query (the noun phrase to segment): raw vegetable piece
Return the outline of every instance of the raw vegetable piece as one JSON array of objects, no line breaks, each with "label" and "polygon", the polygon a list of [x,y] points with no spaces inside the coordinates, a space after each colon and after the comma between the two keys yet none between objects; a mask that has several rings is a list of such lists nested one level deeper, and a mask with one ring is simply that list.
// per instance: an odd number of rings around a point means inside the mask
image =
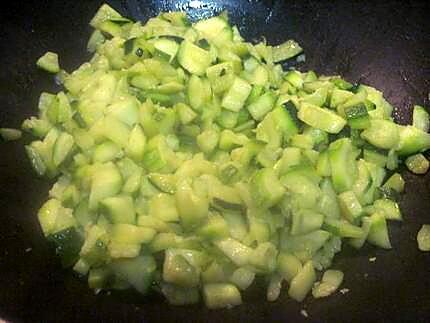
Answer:
[{"label": "raw vegetable piece", "polygon": [[38,67],[50,73],[58,73],[60,70],[58,59],[58,54],[56,53],[50,52],[46,52],[43,56],[38,59],[37,63],[36,63]]},{"label": "raw vegetable piece", "polygon": [[423,174],[427,173],[428,169],[429,169],[430,165],[429,161],[426,159],[424,155],[422,153],[410,156],[406,159],[405,164],[409,170],[415,174]]},{"label": "raw vegetable piece", "polygon": [[328,270],[324,272],[322,277],[321,282],[315,284],[312,290],[312,295],[316,298],[326,297],[334,293],[338,289],[342,282],[344,276],[343,272],[336,270]]},{"label": "raw vegetable piece", "polygon": [[22,133],[20,130],[11,128],[0,128],[0,136],[3,140],[8,141],[12,141],[21,139]]},{"label": "raw vegetable piece", "polygon": [[424,251],[430,251],[430,225],[426,224],[424,224],[418,232],[417,237],[417,241],[419,250]]}]

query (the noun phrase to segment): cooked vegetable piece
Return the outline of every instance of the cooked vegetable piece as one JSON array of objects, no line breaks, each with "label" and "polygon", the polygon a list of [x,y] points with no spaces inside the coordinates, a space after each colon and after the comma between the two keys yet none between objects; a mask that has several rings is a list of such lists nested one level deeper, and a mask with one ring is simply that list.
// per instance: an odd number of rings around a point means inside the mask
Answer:
[{"label": "cooked vegetable piece", "polygon": [[427,173],[428,169],[429,169],[430,165],[429,161],[426,159],[424,155],[422,153],[410,156],[406,159],[405,164],[410,171],[416,174],[423,174]]},{"label": "cooked vegetable piece", "polygon": [[303,51],[303,50],[298,43],[293,40],[289,40],[279,45],[273,47],[272,53],[273,57],[273,62],[277,63],[281,61],[286,60],[299,54]]},{"label": "cooked vegetable piece", "polygon": [[328,270],[324,272],[322,277],[321,282],[315,284],[312,290],[312,295],[316,298],[326,297],[333,293],[338,289],[342,282],[344,276],[343,272],[336,270]]},{"label": "cooked vegetable piece", "polygon": [[428,132],[430,127],[430,120],[429,115],[425,108],[421,106],[415,105],[413,109],[413,126],[425,132]]},{"label": "cooked vegetable piece", "polygon": [[417,236],[418,248],[422,251],[430,251],[430,225],[424,224],[418,232]]},{"label": "cooked vegetable piece", "polygon": [[51,52],[46,52],[43,56],[38,59],[37,64],[38,67],[50,73],[58,73],[60,70],[58,59],[58,54]]},{"label": "cooked vegetable piece", "polygon": [[[241,294],[261,275],[267,282],[267,299],[272,302],[279,297],[286,279],[290,297],[301,302],[311,290],[315,298],[328,296],[338,289],[343,279],[343,272],[328,269],[345,241],[358,250],[367,242],[383,249],[391,249],[388,220],[403,220],[398,201],[406,183],[399,173],[394,173],[402,161],[415,174],[425,174],[430,165],[423,153],[430,148],[429,116],[424,107],[414,106],[412,125],[404,126],[392,122],[393,108],[376,88],[364,85],[354,85],[338,76],[319,76],[313,71],[284,70],[278,63],[302,53],[300,45],[291,39],[277,46],[245,42],[236,26],[231,26],[226,13],[191,23],[183,12],[162,13],[144,23],[135,23],[104,3],[90,23],[94,30],[86,47],[93,57],[70,74],[60,69],[57,54],[49,52],[38,60],[37,66],[56,75],[64,90],[56,94],[42,93],[38,103],[38,115],[24,121],[21,128],[37,139],[24,147],[36,174],[55,180],[47,201],[37,212],[42,232],[53,244],[63,264],[88,277],[89,287],[96,289],[134,289],[143,294],[153,290],[164,295],[169,303],[175,305],[196,304],[202,298],[208,308],[229,308],[243,303]],[[429,226],[424,225],[416,236],[420,250],[430,251]],[[22,134],[18,129],[0,128],[3,140],[18,140]],[[317,271],[324,271],[321,281],[316,283]]]},{"label": "cooked vegetable piece", "polygon": [[316,276],[312,261],[309,261],[304,264],[302,268],[292,280],[288,291],[288,295],[292,298],[299,302],[303,301],[306,296],[311,289],[313,285],[316,280]]},{"label": "cooked vegetable piece", "polygon": [[1,137],[6,141],[12,141],[20,139],[22,135],[22,133],[20,130],[11,128],[0,128],[0,137]]},{"label": "cooked vegetable piece", "polygon": [[230,308],[242,304],[242,301],[240,293],[234,285],[230,284],[222,283],[216,284],[207,284],[203,286],[203,297],[206,305],[209,309]]}]

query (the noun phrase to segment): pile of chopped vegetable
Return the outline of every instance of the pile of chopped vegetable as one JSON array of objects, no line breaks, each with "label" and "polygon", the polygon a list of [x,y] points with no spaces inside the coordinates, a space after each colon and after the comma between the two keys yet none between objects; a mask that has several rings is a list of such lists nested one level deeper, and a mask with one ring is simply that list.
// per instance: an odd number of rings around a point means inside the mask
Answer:
[{"label": "pile of chopped vegetable", "polygon": [[[278,63],[299,54],[302,50],[296,42],[288,41],[278,46],[246,43],[235,27],[230,25],[225,14],[191,24],[183,12],[163,13],[143,24],[125,18],[105,4],[90,22],[95,29],[88,43],[88,50],[94,53],[94,57],[70,74],[61,69],[56,53],[48,53],[37,61],[39,67],[57,75],[65,90],[56,94],[42,93],[39,103],[39,115],[23,122],[23,129],[38,138],[25,148],[37,174],[57,179],[38,215],[44,235],[54,243],[63,264],[88,277],[89,286],[96,290],[133,288],[144,294],[151,290],[161,292],[172,305],[198,303],[201,297],[209,308],[231,307],[242,303],[241,295],[259,275],[268,281],[267,300],[276,301],[283,286],[291,298],[301,302],[311,290],[315,298],[331,295],[342,284],[343,272],[329,269],[343,242],[359,249],[367,242],[382,248],[391,249],[387,221],[401,221],[402,216],[396,200],[404,188],[404,181],[396,169],[403,161],[411,171],[421,175],[429,169],[429,163],[421,153],[430,147],[429,116],[424,108],[415,106],[412,125],[399,125],[393,122],[392,107],[375,88],[360,84],[352,84],[337,76],[319,76],[314,72],[284,71]],[[15,137],[20,135],[7,129],[1,133]],[[428,232],[419,239],[428,244]]]}]

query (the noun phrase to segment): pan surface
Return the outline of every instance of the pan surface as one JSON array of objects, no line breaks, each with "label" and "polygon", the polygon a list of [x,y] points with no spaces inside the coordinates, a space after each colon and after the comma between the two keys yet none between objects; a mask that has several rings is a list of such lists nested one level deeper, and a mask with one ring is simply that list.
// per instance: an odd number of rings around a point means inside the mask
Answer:
[{"label": "pan surface", "polygon": [[[35,177],[25,156],[22,143],[0,143],[0,318],[14,322],[84,322],[88,321],[123,322],[298,322],[305,321],[328,322],[430,322],[430,255],[418,251],[415,238],[421,224],[430,222],[430,175],[417,177],[403,171],[406,181],[406,192],[400,203],[406,220],[402,223],[390,223],[393,250],[385,251],[368,246],[357,252],[346,247],[336,259],[333,266],[346,272],[343,287],[350,290],[344,296],[340,293],[326,299],[314,300],[310,297],[301,305],[288,298],[284,289],[278,301],[270,303],[265,300],[265,289],[262,282],[244,296],[244,305],[231,310],[209,311],[202,306],[184,307],[169,307],[161,297],[154,295],[145,298],[131,292],[93,295],[85,280],[79,279],[69,270],[63,270],[41,234],[35,214],[47,195],[50,183]],[[409,122],[413,103],[429,106],[430,74],[430,25],[428,20],[429,2],[358,2],[340,1],[334,2],[234,0],[202,1],[131,0],[110,2],[126,16],[145,21],[162,10],[185,10],[194,18],[206,17],[225,9],[229,10],[231,21],[237,25],[248,40],[266,38],[272,45],[293,38],[305,48],[306,63],[289,62],[285,65],[305,70],[312,69],[321,74],[340,74],[350,81],[368,84],[382,90],[387,98],[396,107],[395,118],[402,123]],[[19,127],[23,120],[36,112],[37,100],[41,91],[59,91],[51,77],[36,69],[34,61],[47,50],[59,52],[62,66],[71,71],[90,56],[84,50],[90,32],[88,22],[100,5],[101,1],[67,1],[27,0],[2,3],[0,43],[0,126]],[[305,308],[310,318],[303,317],[299,312]],[[368,257],[376,257],[376,261],[370,262]]]}]

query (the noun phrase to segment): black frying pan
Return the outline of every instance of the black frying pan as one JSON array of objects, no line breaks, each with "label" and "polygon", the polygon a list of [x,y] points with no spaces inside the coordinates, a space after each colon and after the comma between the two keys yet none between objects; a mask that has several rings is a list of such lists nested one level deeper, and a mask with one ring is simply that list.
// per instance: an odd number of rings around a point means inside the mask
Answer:
[{"label": "black frying pan", "polygon": [[[36,211],[46,198],[49,186],[46,181],[35,177],[25,156],[22,145],[14,143],[1,143],[0,149],[0,317],[15,322],[116,321],[177,322],[291,322],[310,321],[333,322],[357,322],[430,321],[430,255],[417,251],[415,237],[421,223],[430,223],[430,176],[419,177],[403,172],[408,184],[400,205],[404,211],[405,223],[391,223],[390,228],[394,249],[388,252],[367,246],[357,253],[346,246],[333,265],[346,273],[343,287],[351,289],[346,295],[338,294],[323,300],[308,299],[301,305],[287,298],[285,290],[277,302],[267,303],[264,284],[257,284],[244,298],[245,304],[232,310],[209,311],[202,306],[181,308],[168,306],[162,298],[155,295],[145,298],[130,292],[94,295],[72,272],[63,270],[42,235],[35,216]],[[124,14],[143,21],[163,10],[186,10],[194,18],[204,17],[228,8],[232,20],[249,40],[266,37],[269,43],[278,43],[293,37],[302,44],[306,52],[306,63],[287,63],[303,70],[314,69],[317,73],[341,74],[350,81],[366,83],[381,89],[396,109],[395,116],[402,124],[410,121],[412,102],[429,106],[430,46],[429,2],[324,2],[237,0],[177,0],[111,1],[111,3]],[[36,69],[34,61],[48,49],[60,53],[62,65],[70,71],[86,58],[85,45],[90,33],[88,22],[102,2],[98,1],[57,1],[28,0],[7,2],[1,7],[0,58],[0,126],[19,126],[23,119],[35,113],[38,95],[42,90],[57,91],[52,78]],[[307,320],[299,313],[304,307],[310,316]],[[368,262],[375,255],[376,262]]]}]

